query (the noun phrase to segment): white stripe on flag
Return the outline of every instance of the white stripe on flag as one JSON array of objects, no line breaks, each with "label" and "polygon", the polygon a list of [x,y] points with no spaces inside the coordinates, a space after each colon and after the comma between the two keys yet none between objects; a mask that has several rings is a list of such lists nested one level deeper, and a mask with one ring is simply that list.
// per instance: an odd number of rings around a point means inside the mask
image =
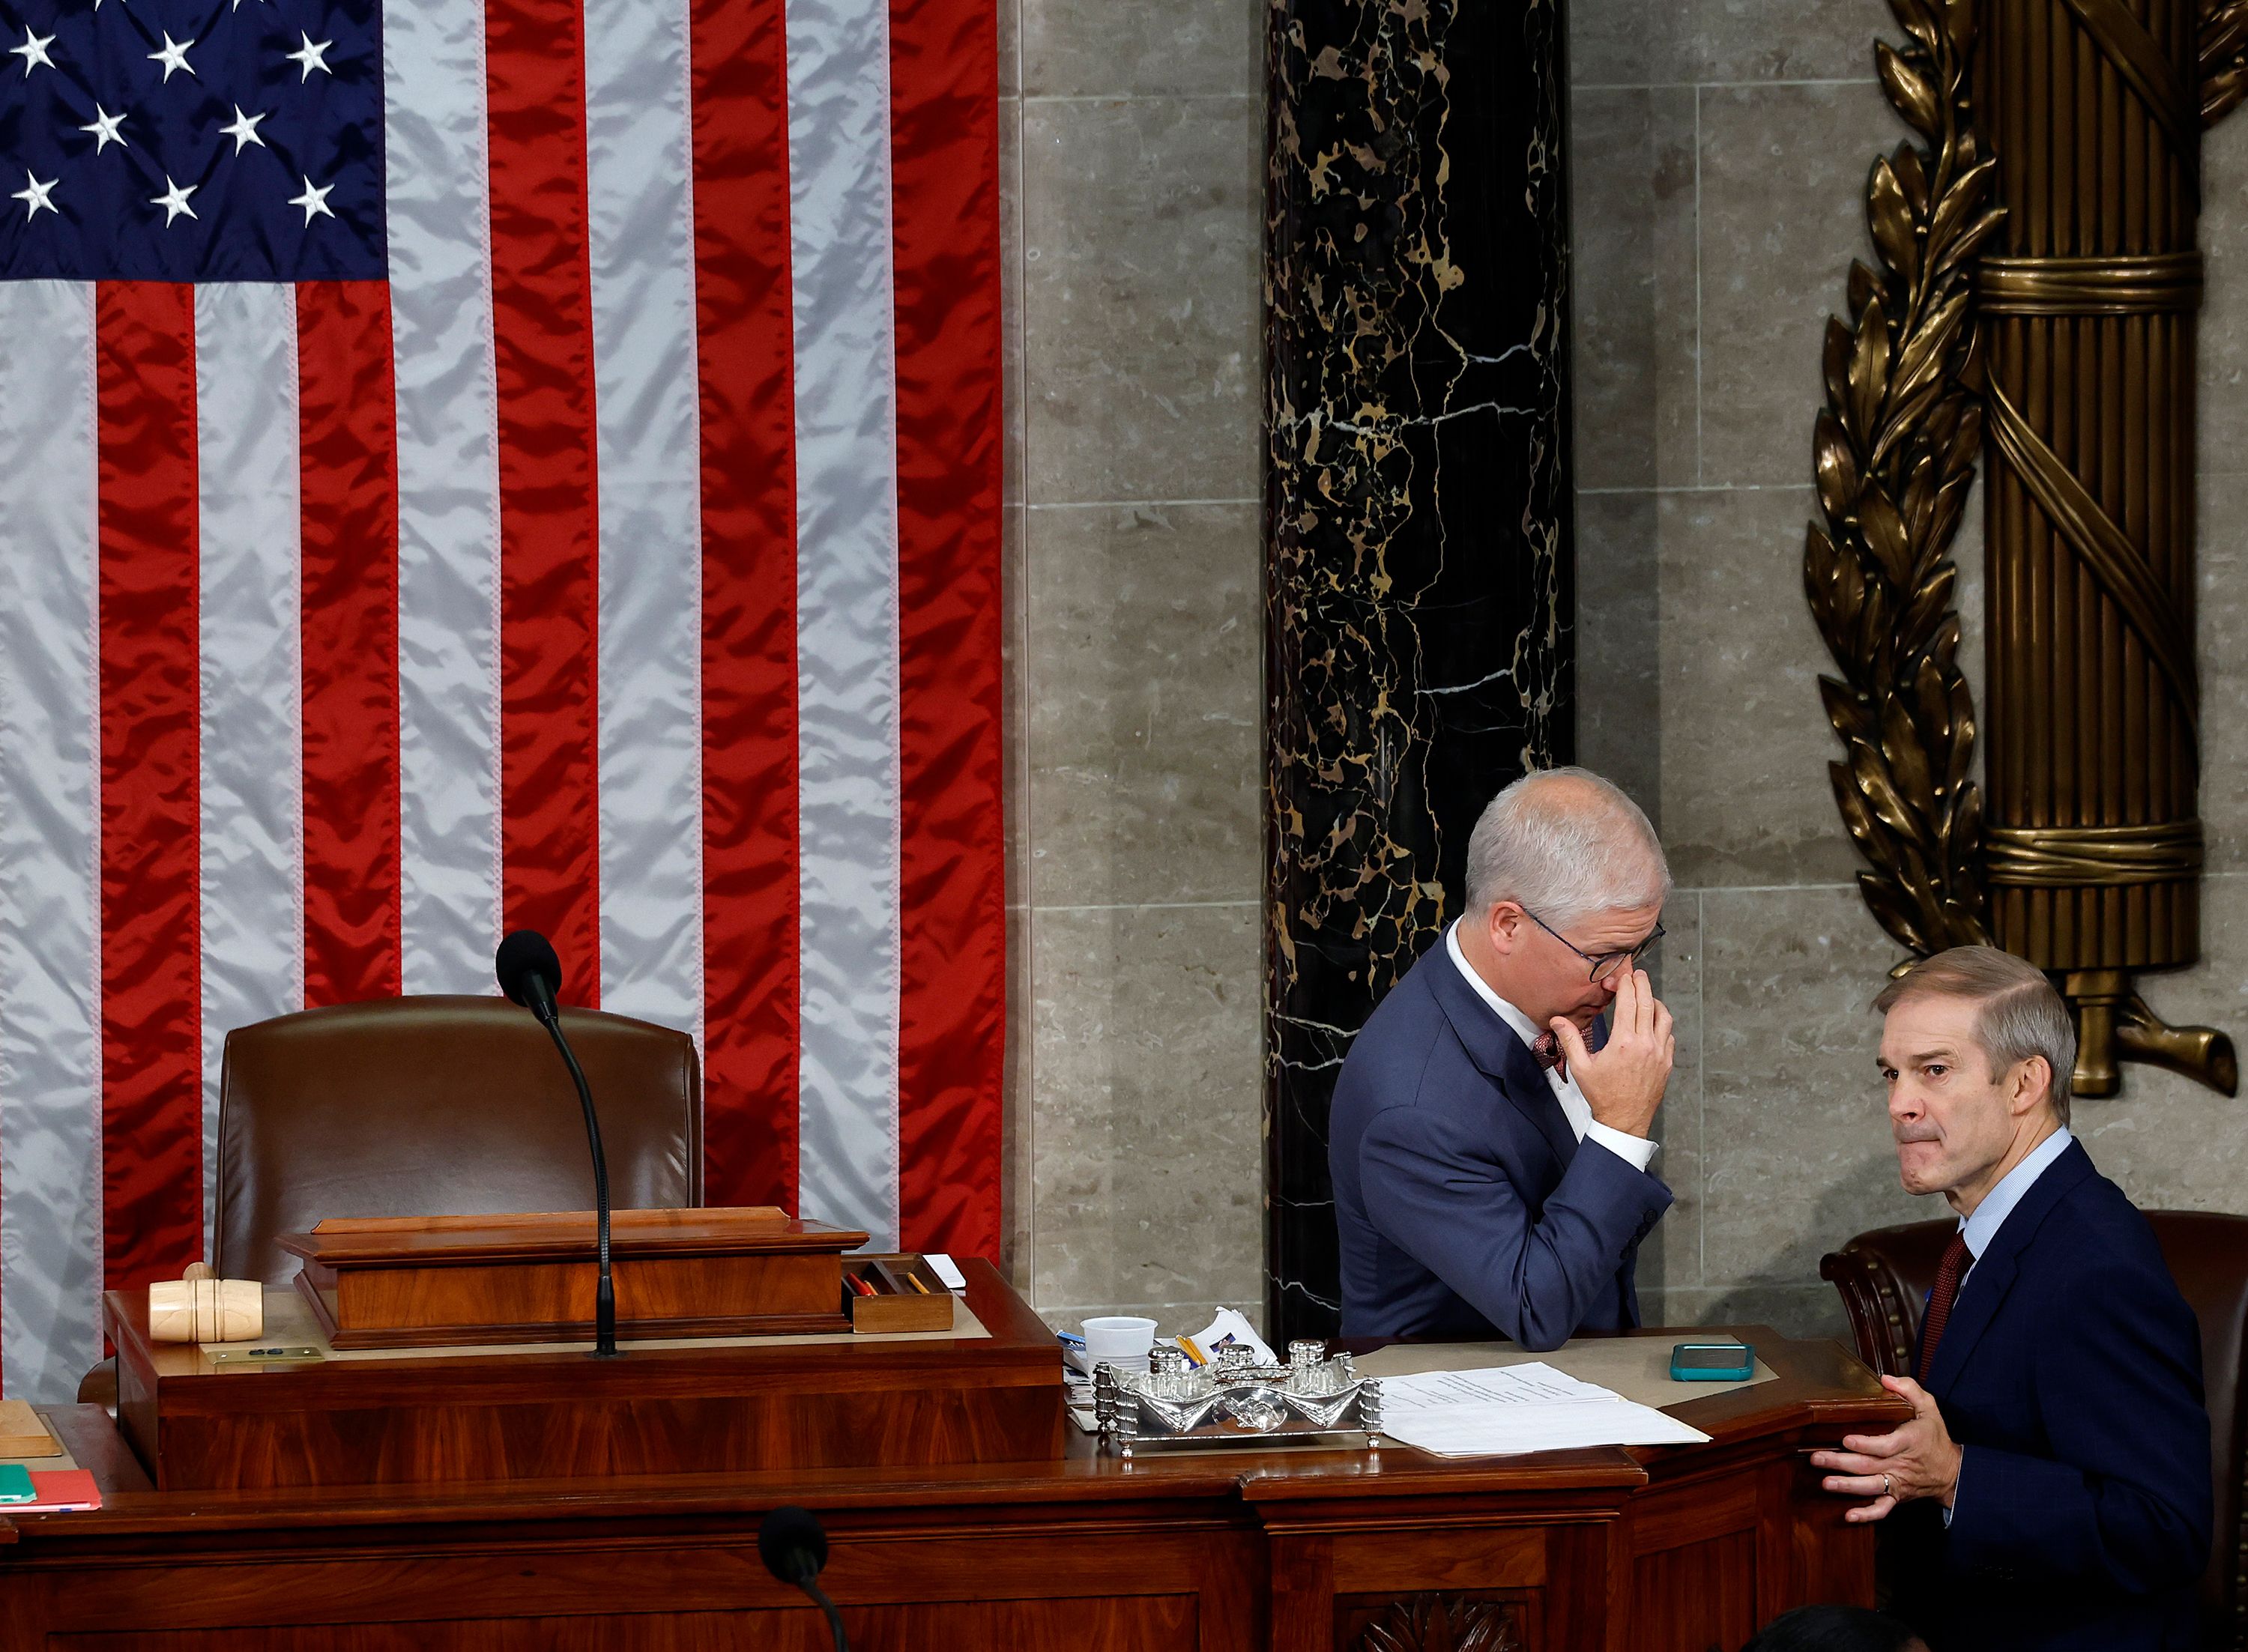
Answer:
[{"label": "white stripe on flag", "polygon": [[599,510],[598,709],[601,1006],[675,1026],[700,1037],[702,996],[702,922],[700,439],[688,115],[688,20],[683,4],[588,0],[585,9],[590,264],[596,397]]},{"label": "white stripe on flag", "polygon": [[500,918],[497,408],[490,271],[483,6],[476,0],[426,0],[384,10],[388,257],[395,366],[399,498],[399,615],[403,989],[407,994],[486,991]]},{"label": "white stripe on flag", "polygon": [[888,0],[786,0],[798,552],[799,807],[801,912],[799,1214],[868,1230],[879,1249],[894,1245],[898,1224],[899,730],[895,397]]},{"label": "white stripe on flag", "polygon": [[304,1007],[299,443],[295,287],[285,284],[204,284],[195,288],[200,555],[201,998],[204,1062],[203,1204],[206,1259],[215,1256],[217,1117],[223,1039],[230,1029]]},{"label": "white stripe on flag", "polygon": [[0,522],[5,522],[6,554],[0,556],[0,1368],[9,1395],[65,1402],[101,1352],[98,1302],[103,1260],[98,852],[97,462],[93,285],[45,280],[0,283]]}]

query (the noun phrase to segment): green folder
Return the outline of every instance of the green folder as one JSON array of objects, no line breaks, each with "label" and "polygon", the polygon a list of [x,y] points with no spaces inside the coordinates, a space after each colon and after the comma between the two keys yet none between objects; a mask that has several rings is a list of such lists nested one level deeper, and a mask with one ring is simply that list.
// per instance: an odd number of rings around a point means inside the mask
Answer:
[{"label": "green folder", "polygon": [[20,1463],[0,1463],[0,1505],[27,1503],[36,1500],[37,1494],[28,1469]]}]

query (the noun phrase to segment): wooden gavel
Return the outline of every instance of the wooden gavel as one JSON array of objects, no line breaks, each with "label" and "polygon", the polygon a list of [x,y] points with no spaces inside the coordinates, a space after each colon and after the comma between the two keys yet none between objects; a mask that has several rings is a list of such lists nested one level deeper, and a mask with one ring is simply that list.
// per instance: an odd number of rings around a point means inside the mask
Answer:
[{"label": "wooden gavel", "polygon": [[216,1278],[207,1263],[190,1264],[181,1280],[152,1283],[148,1288],[148,1334],[151,1341],[185,1343],[230,1342],[254,1339],[263,1334],[263,1285],[257,1280]]}]

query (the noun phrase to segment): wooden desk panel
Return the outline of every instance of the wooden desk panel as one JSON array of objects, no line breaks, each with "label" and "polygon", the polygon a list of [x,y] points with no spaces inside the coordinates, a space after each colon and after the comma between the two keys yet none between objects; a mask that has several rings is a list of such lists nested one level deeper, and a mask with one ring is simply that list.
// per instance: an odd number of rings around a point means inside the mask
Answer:
[{"label": "wooden desk panel", "polygon": [[661,1652],[826,1647],[819,1617],[765,1573],[754,1549],[757,1523],[771,1506],[798,1502],[819,1511],[833,1546],[826,1578],[862,1651],[1366,1652],[1456,1647],[1477,1622],[1500,1621],[1523,1652],[1730,1652],[1753,1625],[1804,1600],[1870,1600],[1872,1531],[1847,1525],[1797,1450],[1903,1412],[1855,1362],[1831,1344],[1791,1344],[1750,1327],[1780,1380],[1676,1408],[1717,1437],[1710,1446],[1582,1451],[1471,1462],[1443,1462],[1405,1449],[1101,1459],[1079,1437],[1052,1461],[482,1481],[453,1484],[165,1491],[149,1489],[94,1408],[52,1412],[65,1443],[112,1487],[101,1512],[0,1521],[0,1650],[387,1652],[391,1650]]},{"label": "wooden desk panel", "polygon": [[148,1342],[143,1292],[111,1292],[106,1299],[108,1332],[117,1348],[119,1416],[128,1439],[161,1489],[176,1491],[664,1474],[715,1469],[851,1467],[1045,1459],[1059,1456],[1066,1427],[1060,1354],[1051,1332],[984,1262],[969,1265],[969,1306],[989,1334],[885,1343],[859,1339],[726,1347],[639,1347],[615,1360],[594,1360],[588,1352],[424,1351],[297,1365],[214,1368],[195,1347]]}]

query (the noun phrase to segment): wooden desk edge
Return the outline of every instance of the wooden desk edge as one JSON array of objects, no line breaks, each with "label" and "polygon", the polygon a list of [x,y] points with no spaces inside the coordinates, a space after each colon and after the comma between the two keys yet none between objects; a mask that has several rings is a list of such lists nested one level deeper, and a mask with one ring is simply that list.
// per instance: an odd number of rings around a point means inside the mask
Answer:
[{"label": "wooden desk edge", "polygon": [[[1691,1471],[1703,1447],[1608,1448],[1477,1460],[1443,1459],[1392,1444],[1374,1459],[1354,1450],[1142,1456],[1127,1463],[1103,1458],[1080,1436],[1059,1460],[927,1469],[796,1470],[546,1481],[499,1481],[383,1488],[340,1502],[333,1486],[278,1491],[157,1493],[99,1407],[42,1407],[64,1443],[104,1487],[106,1508],[93,1513],[17,1517],[0,1542],[46,1541],[292,1525],[332,1528],[735,1514],[759,1511],[790,1501],[820,1509],[899,1510],[943,1504],[984,1507],[1152,1501],[1209,1502],[1254,1509],[1322,1498],[1386,1499],[1417,1497],[1630,1493],[1664,1470]],[[1758,1342],[1776,1380],[1668,1408],[1714,1434],[1713,1445],[1735,1449],[1778,1434],[1818,1441],[1848,1426],[1909,1416],[1848,1353],[1832,1342],[1785,1342],[1767,1326],[1728,1327]],[[1008,1299],[1004,1291],[975,1290],[976,1297],[997,1296],[995,1315]]]}]

